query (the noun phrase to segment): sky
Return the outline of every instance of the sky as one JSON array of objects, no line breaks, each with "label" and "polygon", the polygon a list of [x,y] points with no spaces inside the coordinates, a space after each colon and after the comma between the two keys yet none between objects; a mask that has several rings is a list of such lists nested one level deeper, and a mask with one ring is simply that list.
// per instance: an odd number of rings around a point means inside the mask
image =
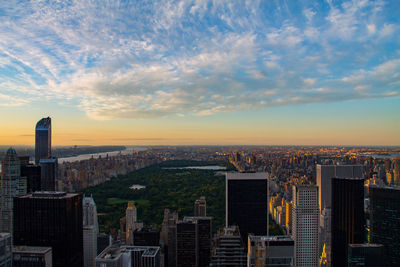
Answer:
[{"label": "sky", "polygon": [[275,0],[261,1],[186,0],[180,1],[0,1],[0,145],[34,145],[34,126],[40,118],[51,116],[54,145],[88,145],[115,144],[138,145],[239,145],[400,145],[400,1]]}]

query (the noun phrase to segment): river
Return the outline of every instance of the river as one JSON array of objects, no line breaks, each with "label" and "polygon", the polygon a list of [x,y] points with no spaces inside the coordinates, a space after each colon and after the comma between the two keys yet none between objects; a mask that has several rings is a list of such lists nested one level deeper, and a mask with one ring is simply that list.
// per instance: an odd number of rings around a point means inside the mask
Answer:
[{"label": "river", "polygon": [[87,160],[93,157],[94,158],[98,158],[99,156],[103,157],[110,156],[114,156],[120,154],[125,155],[130,154],[136,151],[144,151],[148,149],[148,147],[132,146],[133,147],[128,147],[124,150],[119,151],[105,152],[89,154],[82,154],[77,156],[62,158],[58,158],[58,163],[69,162],[79,161],[83,160]]}]

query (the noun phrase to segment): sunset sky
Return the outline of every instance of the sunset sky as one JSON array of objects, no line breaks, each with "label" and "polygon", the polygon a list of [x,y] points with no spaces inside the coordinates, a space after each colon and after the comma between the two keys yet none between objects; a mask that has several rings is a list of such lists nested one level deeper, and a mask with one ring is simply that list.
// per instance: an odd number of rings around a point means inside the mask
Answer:
[{"label": "sunset sky", "polygon": [[40,118],[50,116],[53,121],[53,145],[99,145],[103,144],[150,145],[200,144],[221,145],[227,144],[364,145],[400,145],[400,1],[371,1],[365,0],[343,1],[294,1],[284,0],[254,1],[190,0],[178,1],[28,1],[0,3],[0,145],[34,145],[34,126]]}]

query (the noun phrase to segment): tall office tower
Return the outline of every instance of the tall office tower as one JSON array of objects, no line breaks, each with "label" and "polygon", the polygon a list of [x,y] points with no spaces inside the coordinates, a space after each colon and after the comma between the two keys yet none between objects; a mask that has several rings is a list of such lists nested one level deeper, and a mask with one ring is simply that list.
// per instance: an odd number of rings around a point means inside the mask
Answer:
[{"label": "tall office tower", "polygon": [[30,193],[41,190],[41,168],[42,167],[27,163],[22,163],[22,160],[21,162],[21,177],[26,177],[27,183],[27,193]]},{"label": "tall office tower", "polygon": [[95,259],[97,255],[97,238],[99,231],[98,227],[97,210],[96,205],[92,197],[83,197],[83,237],[84,259],[84,267],[95,267]]},{"label": "tall office tower", "polygon": [[52,267],[52,247],[45,247],[23,246],[16,246],[12,248],[13,256],[13,267]]},{"label": "tall office tower", "polygon": [[165,266],[174,267],[176,266],[176,256],[177,234],[177,228],[178,214],[174,212],[175,213],[170,213],[169,209],[164,209],[164,215],[160,237],[162,243],[164,247],[164,258]]},{"label": "tall office tower", "polygon": [[0,206],[0,232],[13,233],[13,198],[16,197],[21,196],[26,194],[26,178],[21,176],[20,162],[15,150],[9,147],[2,161],[1,187]]},{"label": "tall office tower", "polygon": [[57,173],[58,163],[57,158],[50,158],[46,159],[41,159],[39,162],[41,169],[41,191],[54,191],[55,189]]},{"label": "tall office tower", "polygon": [[246,249],[244,245],[240,236],[240,232],[238,226],[232,226],[230,227],[226,227],[219,232],[216,237],[214,241],[214,246],[210,266],[213,267],[232,266],[243,267],[247,267],[247,258]]},{"label": "tall office tower", "polygon": [[384,256],[384,246],[380,244],[350,244],[348,248],[348,265],[346,266],[353,267],[359,266],[372,267],[385,267],[386,258]]},{"label": "tall office tower", "polygon": [[248,233],[252,233],[256,235],[268,235],[268,173],[240,173],[228,172],[226,175],[226,226],[235,225],[239,226],[239,228],[243,242],[247,242],[247,237]]},{"label": "tall office tower", "polygon": [[41,159],[46,159],[51,157],[51,119],[52,118],[48,117],[47,118],[43,118],[39,121],[37,122],[35,130],[35,164],[38,165]]},{"label": "tall office tower", "polygon": [[364,205],[364,178],[341,178],[335,177],[331,179],[332,183],[332,223],[332,266],[335,267],[347,266],[347,249],[349,244],[359,244],[364,243],[365,238],[364,233],[365,222]]},{"label": "tall office tower", "polygon": [[211,254],[211,217],[185,217],[184,220],[177,223],[177,267],[183,266],[188,267],[190,266],[199,267],[209,266]]},{"label": "tall office tower", "polygon": [[286,215],[285,221],[285,225],[287,234],[291,234],[292,232],[292,220],[293,202],[291,201],[286,201],[285,208],[285,217]]},{"label": "tall office tower", "polygon": [[292,233],[293,240],[295,241],[295,267],[305,267],[318,266],[319,246],[319,233],[318,229],[319,225],[318,192],[318,187],[314,185],[295,185],[293,188],[292,198],[293,197],[293,214],[292,222],[293,226]]},{"label": "tall office tower", "polygon": [[12,265],[12,238],[10,233],[0,233],[0,266],[5,267],[11,267]]},{"label": "tall office tower", "polygon": [[194,211],[194,215],[195,217],[206,216],[206,200],[204,196],[203,196],[199,199],[195,201]]},{"label": "tall office tower", "polygon": [[388,266],[400,266],[400,191],[400,187],[383,187],[369,186],[370,198],[370,234],[371,242],[381,244],[385,246],[385,259],[388,263]]},{"label": "tall office tower", "polygon": [[82,224],[83,220],[82,211],[82,194],[73,194],[61,192],[36,192],[34,193],[25,195],[14,199],[14,245],[41,246],[52,247],[53,257],[53,267],[83,266],[83,229]]},{"label": "tall office tower", "polygon": [[326,254],[327,267],[331,262],[331,227],[330,223],[332,218],[331,217],[331,207],[332,209],[331,200],[331,181],[332,177],[346,177],[350,178],[354,177],[358,178],[362,178],[364,174],[364,167],[361,165],[321,165],[317,164],[316,169],[316,177],[317,185],[319,188],[319,208],[321,217],[320,220],[320,251],[324,246]]},{"label": "tall office tower", "polygon": [[262,267],[266,266],[277,267],[292,267],[294,263],[294,240],[289,236],[258,236],[248,235],[248,267]]},{"label": "tall office tower", "polygon": [[129,245],[133,245],[133,231],[134,231],[139,228],[143,228],[143,223],[141,223],[137,222],[137,210],[135,206],[135,202],[133,201],[129,201],[126,210],[126,244]]},{"label": "tall office tower", "polygon": [[400,159],[398,156],[394,161],[394,165],[393,176],[394,184],[398,186],[400,185]]}]

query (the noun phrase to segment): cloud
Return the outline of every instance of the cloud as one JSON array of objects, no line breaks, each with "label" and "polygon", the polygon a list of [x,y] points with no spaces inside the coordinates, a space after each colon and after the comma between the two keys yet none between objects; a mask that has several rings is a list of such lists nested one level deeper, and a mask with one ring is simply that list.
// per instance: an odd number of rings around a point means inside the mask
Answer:
[{"label": "cloud", "polygon": [[323,2],[319,6],[305,3],[296,14],[291,3],[276,3],[272,1],[181,1],[128,2],[118,1],[106,2],[78,1],[45,3],[30,1],[0,6],[5,12],[0,18],[0,105],[10,107],[46,101],[57,103],[68,101],[94,119],[137,118],[145,119],[192,114],[199,116],[277,106],[362,99],[373,97],[394,97],[398,91],[398,53],[389,49],[376,49],[380,47],[398,47],[400,41],[396,36],[398,21],[386,18],[385,13],[392,9],[396,2],[366,1]]}]

